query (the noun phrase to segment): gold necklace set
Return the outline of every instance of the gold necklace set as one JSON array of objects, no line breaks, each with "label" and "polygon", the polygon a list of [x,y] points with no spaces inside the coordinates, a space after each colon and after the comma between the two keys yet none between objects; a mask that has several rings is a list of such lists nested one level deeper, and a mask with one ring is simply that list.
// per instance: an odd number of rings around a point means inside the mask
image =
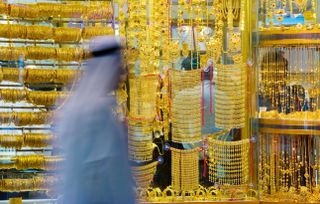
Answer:
[{"label": "gold necklace set", "polygon": [[288,137],[281,135],[272,135],[262,134],[259,149],[260,147],[259,164],[259,183],[261,190],[261,195],[264,200],[275,200],[279,201],[283,200],[297,202],[301,202],[301,200],[311,202],[320,200],[319,185],[318,187],[319,179],[318,172],[320,165],[320,160],[318,155],[319,151],[315,146],[320,145],[318,137],[302,136],[292,136]]},{"label": "gold necklace set", "polygon": [[[316,81],[318,73],[317,67],[319,67],[318,55],[319,49],[316,45],[315,47],[299,46],[288,46],[285,48],[279,48],[263,47],[259,48],[261,60],[259,74],[260,79],[259,88],[260,95],[262,96],[263,100],[271,102],[270,110],[280,110],[280,112],[289,112],[302,111],[307,101],[308,109],[313,111],[317,111],[317,97],[319,93],[319,89],[317,87]],[[307,99],[305,95],[306,91],[308,93],[309,101],[305,100]]]},{"label": "gold necklace set", "polygon": [[199,69],[186,71],[172,70],[172,107],[171,111],[172,131],[172,141],[177,142],[188,142],[193,143],[201,140],[201,100],[200,102],[201,96],[201,70]]},{"label": "gold necklace set", "polygon": [[[209,42],[209,48],[214,50],[214,70],[216,74],[214,75],[215,89],[215,123],[217,127],[229,129],[232,128],[241,128],[245,126],[246,116],[246,101],[247,69],[247,65],[243,61],[241,32],[245,30],[245,13],[246,0],[240,0],[234,1],[230,0],[214,1],[215,23],[215,33],[213,41]],[[227,20],[227,31],[230,39],[228,43],[227,50],[224,50],[223,46],[223,42],[225,38],[223,30],[224,26],[223,18]],[[233,62],[229,64],[225,65],[221,62],[223,57],[230,57]],[[239,31],[234,31],[234,20],[239,18]]]},{"label": "gold necklace set", "polygon": [[246,77],[246,64],[242,64],[222,65],[220,64],[215,66],[215,71],[218,73],[214,76],[215,86],[215,113],[216,111],[215,120],[216,126],[220,128],[228,128],[226,129],[235,128],[241,128],[245,126],[246,111],[246,93],[245,91],[247,78]]},{"label": "gold necklace set", "polygon": [[281,24],[284,19],[284,16],[286,12],[287,5],[288,5],[290,14],[295,14],[294,12],[294,8],[297,8],[298,12],[304,14],[307,12],[309,2],[311,6],[310,10],[312,15],[311,18],[315,19],[316,17],[316,1],[314,0],[309,0],[311,1],[305,0],[261,0],[259,5],[261,10],[265,10],[265,14],[269,22],[269,28],[274,29],[276,28],[274,24],[274,22],[273,18],[275,17],[276,20]]},{"label": "gold necklace set", "polygon": [[236,185],[247,184],[249,177],[249,160],[248,160],[250,144],[250,140],[246,139],[238,141],[221,141],[215,138],[208,137],[208,150],[209,158],[208,162],[209,166],[209,180],[214,183],[223,185],[224,184]]},{"label": "gold necklace set", "polygon": [[184,150],[176,149],[171,147],[170,150],[171,150],[172,158],[171,172],[172,176],[172,186],[175,191],[182,192],[191,192],[197,190],[199,185],[199,153],[197,148],[188,150]]}]

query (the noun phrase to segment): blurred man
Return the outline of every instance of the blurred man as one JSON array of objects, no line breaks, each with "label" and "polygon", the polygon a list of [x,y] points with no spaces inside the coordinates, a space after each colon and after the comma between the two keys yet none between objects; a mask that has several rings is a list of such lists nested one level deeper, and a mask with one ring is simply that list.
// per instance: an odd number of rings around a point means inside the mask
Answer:
[{"label": "blurred man", "polygon": [[88,65],[78,86],[62,110],[57,119],[57,133],[66,154],[66,160],[64,168],[64,184],[61,190],[63,194],[63,204],[134,204],[134,199],[132,181],[127,156],[126,138],[124,129],[112,113],[112,108],[115,104],[115,99],[108,94],[116,89],[123,73],[121,66],[121,62],[120,45],[114,37],[98,37],[91,42],[90,47],[93,57],[88,61]]}]

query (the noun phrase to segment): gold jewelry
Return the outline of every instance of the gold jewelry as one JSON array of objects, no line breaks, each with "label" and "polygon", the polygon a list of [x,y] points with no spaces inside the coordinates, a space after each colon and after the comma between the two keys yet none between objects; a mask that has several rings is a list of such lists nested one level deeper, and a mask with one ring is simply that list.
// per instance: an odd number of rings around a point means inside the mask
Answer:
[{"label": "gold jewelry", "polygon": [[0,96],[1,100],[5,101],[6,102],[10,102],[14,103],[20,101],[22,101],[26,99],[27,92],[23,89],[0,89]]},{"label": "gold jewelry", "polygon": [[58,72],[54,69],[25,69],[24,72],[25,72],[24,76],[24,82],[27,83],[52,83],[56,77],[56,72]]},{"label": "gold jewelry", "polygon": [[81,61],[84,57],[84,53],[83,49],[79,48],[71,48],[68,47],[64,48],[56,48],[56,59],[60,61]]},{"label": "gold jewelry", "polygon": [[62,157],[54,156],[33,155],[27,155],[25,156],[16,156],[12,158],[12,161],[16,162],[15,163],[15,168],[18,170],[34,169],[53,170],[57,170],[63,159]]},{"label": "gold jewelry", "polygon": [[141,118],[154,118],[157,114],[157,109],[156,105],[157,97],[159,97],[159,94],[158,94],[160,86],[159,77],[158,75],[151,75],[147,76],[133,77],[129,78],[130,100],[130,117]]},{"label": "gold jewelry", "polygon": [[[176,70],[172,70],[172,106],[171,110],[172,128],[172,141],[179,142],[189,142],[193,143],[201,140],[201,100],[200,76],[201,70],[181,71]],[[190,110],[191,106],[193,108]]]},{"label": "gold jewelry", "polygon": [[91,2],[85,5],[72,2],[68,2],[67,4],[53,3],[46,3],[42,2],[31,5],[29,4],[19,5],[10,5],[11,7],[10,14],[6,4],[2,4],[3,9],[2,10],[7,13],[12,17],[27,18],[51,17],[56,18],[68,18],[72,16],[81,17],[92,19],[94,18],[103,19],[109,19],[112,15],[112,6],[110,2]]},{"label": "gold jewelry", "polygon": [[209,178],[211,182],[222,184],[239,185],[248,183],[249,176],[248,159],[250,143],[249,139],[227,142],[229,141],[221,141],[214,138],[210,137],[208,138],[209,150],[208,152],[209,156]]},{"label": "gold jewelry", "polygon": [[2,3],[1,1],[0,6],[0,13],[8,15],[9,11],[9,9],[8,4]]},{"label": "gold jewelry", "polygon": [[53,141],[55,138],[54,136],[50,134],[36,133],[23,133],[24,141],[23,145],[28,147],[32,147],[39,148],[46,147],[52,145]]},{"label": "gold jewelry", "polygon": [[47,124],[52,122],[52,119],[53,113],[47,112],[4,112],[0,113],[3,125],[4,124],[9,124],[12,122],[17,126],[36,125],[40,125]]},{"label": "gold jewelry", "polygon": [[36,40],[41,40],[52,39],[53,37],[53,29],[51,27],[47,26],[27,26],[29,27],[24,26],[26,29],[26,37],[27,39]]},{"label": "gold jewelry", "polygon": [[50,59],[54,59],[56,55],[56,48],[35,46],[34,47],[30,46],[29,46],[27,47],[26,48],[26,53],[25,57],[26,59],[41,60]]},{"label": "gold jewelry", "polygon": [[53,38],[55,41],[56,42],[79,42],[81,38],[81,30],[78,28],[73,28],[59,27],[54,29],[54,34]]},{"label": "gold jewelry", "polygon": [[[246,64],[241,64],[225,65],[217,64],[215,67],[216,74],[214,78],[216,84],[215,87],[215,102],[217,105],[215,106],[216,118],[215,122],[217,127],[229,129],[229,128],[240,127],[244,127],[245,123],[246,111],[246,94],[245,90],[247,78],[246,75]],[[228,104],[227,108],[222,108],[220,104]],[[232,102],[235,96],[237,96],[237,102]],[[229,87],[231,83],[235,83],[236,86]]]},{"label": "gold jewelry", "polygon": [[36,177],[24,179],[9,178],[3,179],[0,180],[0,191],[3,192],[25,192],[30,191],[49,190],[51,189],[58,183],[59,179],[57,178],[52,176],[49,176],[45,177]]},{"label": "gold jewelry", "polygon": [[133,175],[134,178],[137,184],[137,187],[144,188],[146,188],[150,186],[150,184],[152,181],[157,168],[158,162],[153,162],[143,166],[135,166],[131,167],[131,168]]},{"label": "gold jewelry", "polygon": [[183,192],[188,191],[190,192],[198,189],[199,183],[199,161],[198,163],[199,156],[198,149],[185,150],[181,150],[177,149],[171,147],[170,150],[171,150],[172,158],[172,168],[171,172],[172,176],[172,186],[175,191],[179,192]]},{"label": "gold jewelry", "polygon": [[80,79],[81,72],[79,70],[67,69],[57,69],[56,72],[56,77],[54,81],[55,83],[68,84],[75,82],[79,77]]},{"label": "gold jewelry", "polygon": [[82,35],[83,39],[90,39],[96,36],[113,35],[114,35],[114,31],[112,27],[85,27],[82,32]]},{"label": "gold jewelry", "polygon": [[67,93],[62,92],[50,91],[28,91],[27,94],[27,101],[33,104],[38,105],[43,105],[47,107],[53,106],[58,104],[65,100],[67,96]]},{"label": "gold jewelry", "polygon": [[8,148],[21,149],[23,146],[24,141],[24,137],[21,135],[0,135],[0,146],[4,148]]}]

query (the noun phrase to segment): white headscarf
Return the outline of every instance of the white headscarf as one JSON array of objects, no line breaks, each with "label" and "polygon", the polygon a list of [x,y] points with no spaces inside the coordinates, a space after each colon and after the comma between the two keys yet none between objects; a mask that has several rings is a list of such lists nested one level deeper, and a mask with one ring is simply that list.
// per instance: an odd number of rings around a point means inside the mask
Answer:
[{"label": "white headscarf", "polygon": [[98,37],[93,40],[90,45],[90,49],[99,56],[94,57],[88,61],[84,75],[75,91],[70,98],[62,110],[57,119],[57,132],[61,146],[65,149],[66,159],[63,173],[65,185],[62,189],[64,204],[130,204],[134,203],[134,199],[130,172],[127,157],[126,135],[123,127],[114,117],[111,111],[114,99],[107,94],[111,91],[115,89],[120,79],[121,72],[121,57],[120,50],[116,49],[121,47],[114,37]]}]

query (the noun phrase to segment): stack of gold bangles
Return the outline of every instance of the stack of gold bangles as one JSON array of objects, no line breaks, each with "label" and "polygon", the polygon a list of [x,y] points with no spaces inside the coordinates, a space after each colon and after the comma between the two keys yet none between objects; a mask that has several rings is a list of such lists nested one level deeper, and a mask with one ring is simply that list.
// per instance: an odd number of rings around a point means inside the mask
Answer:
[{"label": "stack of gold bangles", "polygon": [[129,150],[129,156],[130,160],[137,161],[151,161],[153,156],[154,144],[152,143],[153,139],[153,133],[155,121],[155,117],[157,114],[157,94],[159,90],[159,75],[149,75],[145,76],[130,76],[129,84],[130,86],[130,111],[128,120]]},{"label": "stack of gold bangles", "polygon": [[48,176],[46,177],[38,177],[23,179],[15,178],[11,178],[1,179],[0,182],[0,191],[3,192],[23,192],[28,191],[47,190],[52,189],[59,179],[53,176]]},{"label": "stack of gold bangles", "polygon": [[[25,47],[0,47],[0,59],[3,60],[19,60],[21,56],[25,56],[27,52]],[[53,47],[52,49],[54,49]]]},{"label": "stack of gold bangles", "polygon": [[152,126],[153,120],[146,120],[142,119],[128,118],[128,134],[129,140],[128,144],[129,148],[129,159],[133,161],[151,161],[153,157],[154,144],[152,142],[153,138],[152,137]]},{"label": "stack of gold bangles", "polygon": [[2,13],[3,13],[12,17],[27,18],[51,17],[58,18],[68,18],[76,16],[77,17],[84,17],[99,19],[110,19],[113,13],[112,6],[110,2],[91,2],[87,5],[67,2],[67,4],[51,3],[44,3],[40,2],[42,3],[30,4],[19,5],[9,4],[0,4]]},{"label": "stack of gold bangles", "polygon": [[200,76],[201,70],[181,71],[176,70],[172,70],[172,90],[173,94],[172,101],[172,140],[176,142],[189,142],[193,143],[201,140],[201,89]]},{"label": "stack of gold bangles", "polygon": [[[48,91],[28,91],[27,94],[27,101],[33,104],[38,105],[43,105],[47,107],[57,105],[61,103],[66,99],[68,95],[66,92]],[[1,89],[0,91],[2,91]]]},{"label": "stack of gold bangles", "polygon": [[139,166],[131,167],[132,172],[137,185],[137,187],[146,188],[150,185],[156,172],[156,168],[158,164],[158,162],[153,162],[143,166]]},{"label": "stack of gold bangles", "polygon": [[85,27],[82,32],[81,35],[83,39],[90,39],[96,36],[110,35],[114,35],[114,29],[113,31],[112,27]]},{"label": "stack of gold bangles", "polygon": [[18,82],[19,82],[20,78],[20,70],[17,68],[2,68],[1,70],[1,74],[2,78],[1,79],[5,81]]},{"label": "stack of gold bangles", "polygon": [[225,65],[217,64],[215,67],[215,72],[218,73],[214,76],[215,86],[215,123],[218,128],[224,128],[228,129],[233,128],[240,128],[244,127],[245,123],[246,105],[246,92],[245,90],[247,78],[246,75],[246,64],[239,64]]},{"label": "stack of gold bangles", "polygon": [[74,47],[70,48],[56,48],[52,47],[32,46],[28,46],[26,47],[0,47],[0,59],[3,60],[19,60],[22,55],[26,58],[24,59],[37,60],[41,60],[56,59],[62,61],[79,61],[85,58],[85,51],[81,48]]},{"label": "stack of gold bangles", "polygon": [[0,24],[0,37],[14,39],[19,39],[42,40],[48,40],[53,39],[55,43],[66,42],[73,42],[78,43],[82,39],[90,39],[96,36],[109,35],[114,35],[114,31],[112,27],[100,26],[90,27],[86,27],[81,30],[80,28],[59,27],[55,28],[48,26],[44,26],[34,25],[30,26],[13,24]]},{"label": "stack of gold bangles", "polygon": [[0,145],[2,148],[6,148],[21,149],[23,145],[24,141],[24,139],[23,135],[0,135]]},{"label": "stack of gold bangles", "polygon": [[0,89],[0,99],[6,102],[10,102],[14,103],[20,101],[26,100],[27,98],[27,91],[23,89]]},{"label": "stack of gold bangles", "polygon": [[55,42],[79,42],[81,39],[81,32],[80,28],[72,28],[61,27],[57,28],[54,28],[53,33],[53,38]]},{"label": "stack of gold bangles", "polygon": [[157,95],[160,90],[159,91],[160,82],[159,75],[148,75],[146,76],[130,76],[129,80],[130,90],[130,116],[132,117],[136,117],[151,118],[156,116],[156,109]]},{"label": "stack of gold bangles", "polygon": [[0,115],[1,124],[8,124],[12,123],[17,126],[36,125],[41,125],[51,123],[53,115],[53,113],[51,112],[1,112]]},{"label": "stack of gold bangles", "polygon": [[14,112],[14,119],[15,117],[14,124],[17,126],[36,125],[41,125],[49,123],[53,122],[52,121],[52,116],[53,116],[52,112]]},{"label": "stack of gold bangles", "polygon": [[10,134],[6,134],[0,135],[0,145],[2,148],[6,148],[21,149],[22,147],[41,148],[46,147],[52,144],[54,139],[54,136],[50,134],[36,133],[25,133],[23,134],[18,135]]},{"label": "stack of gold bangles", "polygon": [[[81,72],[78,70],[64,68],[56,69],[52,69],[32,68],[25,68],[27,69],[23,69],[22,76],[24,83],[53,83],[66,84],[73,83],[75,79],[76,79],[80,76]],[[20,70],[17,68],[2,68],[0,72],[1,72],[0,76],[2,76],[2,80],[5,81],[19,82],[20,78]]]},{"label": "stack of gold bangles", "polygon": [[53,156],[33,155],[24,155],[22,156],[16,156],[12,158],[12,160],[14,163],[14,167],[18,170],[34,169],[49,170],[57,170],[63,161],[63,158],[58,156]]}]

